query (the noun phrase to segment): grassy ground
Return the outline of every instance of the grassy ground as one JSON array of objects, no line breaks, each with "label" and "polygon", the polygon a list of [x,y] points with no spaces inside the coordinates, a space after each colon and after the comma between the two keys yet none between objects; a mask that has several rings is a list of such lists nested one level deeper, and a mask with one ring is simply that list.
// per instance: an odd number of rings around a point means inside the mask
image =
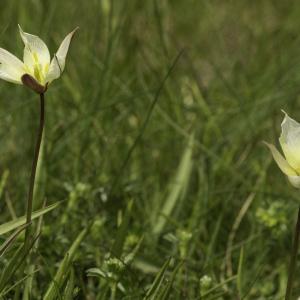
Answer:
[{"label": "grassy ground", "polygon": [[[46,95],[46,127],[41,164],[35,196],[35,209],[41,208],[46,198],[47,204],[62,202],[59,206],[44,216],[38,246],[30,259],[32,280],[24,277],[20,268],[5,284],[5,299],[29,299],[41,299],[48,289],[47,299],[280,299],[284,296],[292,234],[299,198],[298,191],[291,187],[276,166],[261,141],[275,142],[280,130],[283,109],[300,121],[300,5],[295,1],[216,1],[101,0],[75,1],[1,0],[0,46],[22,57],[23,48],[17,27],[19,22],[25,31],[42,36],[53,54],[64,36],[78,25],[80,29],[73,41],[63,77],[53,83]],[[0,170],[2,178],[1,199],[1,224],[24,215],[32,154],[38,120],[38,97],[26,88],[0,82]],[[1,258],[1,272],[12,260],[23,239],[21,234]],[[300,295],[300,281],[295,284],[295,298]],[[0,236],[3,242],[11,233]]]}]

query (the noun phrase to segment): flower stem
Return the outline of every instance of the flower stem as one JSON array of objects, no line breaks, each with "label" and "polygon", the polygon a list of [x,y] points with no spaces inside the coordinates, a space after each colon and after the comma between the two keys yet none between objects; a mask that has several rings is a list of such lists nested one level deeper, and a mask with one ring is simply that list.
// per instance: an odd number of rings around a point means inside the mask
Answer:
[{"label": "flower stem", "polygon": [[289,269],[288,279],[286,291],[285,300],[291,300],[293,282],[295,270],[297,259],[297,255],[299,246],[300,230],[300,205],[298,209],[298,214],[297,221],[295,229],[294,240],[292,249],[290,262]]},{"label": "flower stem", "polygon": [[[33,161],[32,163],[30,179],[28,197],[27,201],[26,218],[26,222],[27,224],[31,223],[32,212],[33,206],[33,198],[35,181],[37,165],[39,156],[43,133],[45,118],[45,106],[44,93],[40,93],[40,119],[39,126],[37,134],[37,138],[34,153]],[[25,245],[28,245],[30,240],[30,227],[29,225],[26,229],[25,234]]]}]

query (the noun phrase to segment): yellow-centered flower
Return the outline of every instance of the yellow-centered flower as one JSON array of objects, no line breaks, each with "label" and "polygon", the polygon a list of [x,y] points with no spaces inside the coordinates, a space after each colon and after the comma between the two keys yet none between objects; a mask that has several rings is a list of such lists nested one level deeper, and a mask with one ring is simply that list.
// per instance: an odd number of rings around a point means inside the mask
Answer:
[{"label": "yellow-centered flower", "polygon": [[279,140],[284,156],[276,149],[274,145],[266,143],[272,154],[274,159],[278,166],[281,170],[288,178],[292,185],[297,188],[300,188],[300,124],[291,118],[284,112],[285,116],[283,121],[281,125],[282,131]]},{"label": "yellow-centered flower", "polygon": [[24,32],[19,24],[20,34],[25,46],[23,58],[23,62],[6,50],[0,47],[0,79],[17,84],[23,84],[38,93],[44,93],[51,82],[60,77],[65,67],[65,62],[71,40],[77,28],[67,35],[57,51],[51,61],[48,48],[44,42],[37,36]]}]

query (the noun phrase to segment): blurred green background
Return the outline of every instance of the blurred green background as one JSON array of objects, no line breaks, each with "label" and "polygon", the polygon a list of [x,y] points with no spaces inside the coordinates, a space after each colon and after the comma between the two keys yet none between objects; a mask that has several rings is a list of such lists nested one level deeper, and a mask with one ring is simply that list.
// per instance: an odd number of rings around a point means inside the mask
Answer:
[{"label": "blurred green background", "polygon": [[[22,58],[23,45],[19,36],[17,24],[21,25],[24,31],[41,36],[53,54],[66,34],[79,25],[79,30],[72,42],[64,75],[52,84],[46,94],[46,126],[42,160],[34,206],[40,208],[45,198],[48,204],[65,200],[58,208],[45,215],[38,250],[32,259],[37,269],[31,291],[32,299],[40,299],[53,277],[61,260],[80,232],[95,221],[76,251],[71,270],[65,274],[66,280],[73,279],[72,299],[143,299],[163,265],[167,261],[167,269],[153,299],[283,299],[296,210],[300,193],[290,186],[260,141],[277,142],[284,108],[293,119],[300,120],[299,94],[300,90],[300,4],[294,1],[120,0],[59,1],[55,0],[1,0],[0,46]],[[0,175],[10,172],[1,195],[1,223],[24,214],[35,134],[38,123],[38,96],[23,87],[0,82]],[[16,250],[13,246],[1,259],[2,267]],[[168,282],[172,283],[165,298],[160,298]],[[295,287],[295,298],[300,292],[299,280]]]}]

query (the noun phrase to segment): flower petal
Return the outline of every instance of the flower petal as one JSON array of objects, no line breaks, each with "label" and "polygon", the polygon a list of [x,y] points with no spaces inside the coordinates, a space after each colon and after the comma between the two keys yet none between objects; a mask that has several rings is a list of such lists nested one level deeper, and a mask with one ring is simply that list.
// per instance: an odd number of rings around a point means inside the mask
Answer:
[{"label": "flower petal", "polygon": [[21,77],[24,73],[24,64],[15,56],[6,50],[2,48],[0,48],[0,78],[2,79],[13,83],[22,84],[21,79]]},{"label": "flower petal", "polygon": [[51,82],[56,79],[59,78],[64,70],[65,66],[65,62],[69,47],[71,41],[73,36],[78,29],[78,27],[75,29],[65,37],[60,46],[58,50],[54,56],[51,62],[49,69],[49,71],[46,77],[46,82]]},{"label": "flower petal", "polygon": [[282,132],[280,137],[279,140],[280,143],[285,156],[290,166],[294,168],[296,171],[300,173],[300,124],[291,118],[284,112],[285,116],[283,121],[281,125],[282,129]]},{"label": "flower petal", "polygon": [[39,94],[41,94],[45,93],[47,89],[47,85],[45,86],[41,85],[35,78],[28,74],[24,74],[21,78],[23,85],[29,88]]},{"label": "flower petal", "polygon": [[24,51],[24,61],[25,65],[32,69],[33,69],[36,64],[39,64],[43,66],[43,67],[50,63],[50,56],[48,48],[46,45],[38,36],[27,33],[25,33],[22,29],[20,25],[19,24],[19,28],[20,34],[25,46]]},{"label": "flower petal", "polygon": [[289,164],[275,147],[274,145],[264,142],[264,144],[268,147],[271,152],[276,163],[283,173],[289,176],[297,176],[297,174],[296,172]]},{"label": "flower petal", "polygon": [[300,176],[288,176],[288,178],[290,182],[294,187],[299,188],[300,188]]}]

